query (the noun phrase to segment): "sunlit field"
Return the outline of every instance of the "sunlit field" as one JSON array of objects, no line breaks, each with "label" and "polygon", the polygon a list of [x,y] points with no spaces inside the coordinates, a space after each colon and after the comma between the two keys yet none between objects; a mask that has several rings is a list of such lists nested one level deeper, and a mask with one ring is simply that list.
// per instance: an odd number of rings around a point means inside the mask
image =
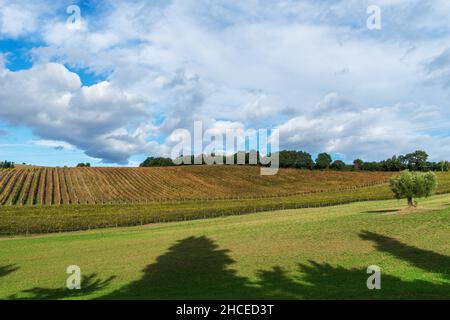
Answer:
[{"label": "sunlit field", "polygon": [[[3,237],[0,241],[0,298],[63,299],[301,299],[450,299],[450,195],[440,195],[421,201],[419,208],[405,210],[405,202],[394,200],[365,202],[322,208],[286,210],[211,219],[89,231],[24,237]],[[73,291],[66,290],[66,268],[70,265],[80,265],[83,277],[82,290]],[[366,286],[367,275],[366,270],[369,265],[378,265],[382,271],[382,290],[368,290]]]}]

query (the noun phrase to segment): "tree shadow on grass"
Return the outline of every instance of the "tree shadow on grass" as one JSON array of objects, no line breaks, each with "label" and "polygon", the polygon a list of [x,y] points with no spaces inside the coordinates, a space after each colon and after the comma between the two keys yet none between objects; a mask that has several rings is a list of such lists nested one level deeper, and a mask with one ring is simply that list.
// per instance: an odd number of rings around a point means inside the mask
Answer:
[{"label": "tree shadow on grass", "polygon": [[179,241],[174,245],[163,255],[157,258],[156,262],[147,266],[143,271],[142,278],[102,298],[103,299],[197,299],[233,299],[237,292],[243,296],[251,297],[253,290],[245,278],[237,276],[235,271],[228,268],[234,261],[229,255],[229,250],[222,250],[210,239],[206,237],[190,237]]},{"label": "tree shadow on grass", "polygon": [[[354,268],[350,269],[339,266],[333,266],[327,263],[320,263],[310,260],[308,264],[298,264],[298,276],[290,276],[278,266],[269,271],[262,271],[258,272],[259,284],[266,297],[276,299],[372,299],[450,299],[450,282],[445,280],[438,283],[431,282],[418,279],[409,281],[390,274],[381,274],[382,290],[369,290],[366,285],[369,275],[366,268]],[[388,252],[397,258],[425,271],[440,275],[445,279],[449,279],[450,257],[444,255],[405,244],[398,240],[379,234],[363,230],[360,234],[361,239],[374,242],[377,250],[381,252]]]},{"label": "tree shadow on grass", "polygon": [[432,273],[438,273],[449,279],[450,277],[450,257],[431,251],[422,249],[405,244],[398,240],[387,236],[367,231],[363,231],[359,235],[361,239],[368,240],[374,242],[377,250],[381,252],[386,252],[414,266]]},{"label": "tree shadow on grass", "polygon": [[80,290],[70,290],[65,287],[61,288],[39,288],[39,287],[23,291],[21,292],[28,296],[24,298],[18,298],[17,295],[11,296],[8,298],[13,299],[21,299],[25,300],[29,299],[44,300],[56,300],[72,298],[82,297],[95,292],[102,289],[106,288],[115,278],[115,276],[112,276],[104,280],[98,278],[97,274],[93,273],[82,277],[81,288]]},{"label": "tree shadow on grass", "polygon": [[389,209],[385,210],[375,210],[365,211],[364,213],[380,214],[387,213],[392,213],[399,212],[402,210],[396,209]]},{"label": "tree shadow on grass", "polygon": [[[349,269],[339,266],[311,261],[307,264],[298,264],[298,273],[293,275],[286,272],[281,267],[277,266],[268,271],[257,271],[258,281],[253,282],[243,277],[239,277],[230,267],[235,261],[229,257],[229,250],[220,250],[212,240],[205,237],[191,237],[179,241],[173,246],[153,264],[149,265],[144,269],[142,278],[100,299],[388,299],[441,299],[449,296],[450,290],[448,284],[433,283],[421,280],[407,281],[392,275],[382,275],[382,290],[368,290],[367,285],[367,267]],[[424,250],[412,247],[397,241],[392,250],[401,252],[410,250],[424,252]],[[434,259],[436,265],[445,264],[450,258],[429,252],[428,259]],[[371,236],[366,240],[377,241],[384,236],[364,232],[364,236]],[[441,269],[434,268],[435,264],[429,264],[427,271],[442,273]],[[398,259],[408,260],[409,255],[397,254]]]},{"label": "tree shadow on grass", "polygon": [[[368,290],[366,284],[367,278],[366,267],[349,269],[344,267],[311,261],[307,264],[299,264],[296,274],[290,274],[278,266],[271,269],[257,272],[258,280],[253,282],[244,277],[238,276],[236,271],[230,268],[235,261],[231,258],[229,250],[220,249],[212,240],[206,237],[191,237],[178,241],[153,263],[143,269],[141,278],[99,298],[103,300],[130,299],[181,299],[185,300],[200,299],[420,299],[435,299],[450,298],[450,290],[449,283],[436,283],[420,280],[407,281],[395,276],[382,273],[382,290]],[[449,257],[407,245],[397,240],[381,235],[366,231],[360,234],[363,239],[375,242],[377,250],[391,253],[397,258],[403,260],[430,272],[448,275]],[[102,281],[92,275],[86,278],[81,291],[72,293],[65,289],[47,289],[37,288],[25,291],[35,299],[56,299],[82,296],[105,288],[113,279]]]},{"label": "tree shadow on grass", "polygon": [[0,266],[0,277],[2,277],[7,276],[7,275],[16,271],[20,268],[15,265],[3,265],[5,266]]},{"label": "tree shadow on grass", "polygon": [[261,271],[259,274],[260,284],[265,294],[265,298],[274,299],[386,299],[446,299],[450,298],[450,289],[449,284],[440,283],[439,284],[421,280],[407,281],[391,275],[381,274],[381,290],[369,290],[366,283],[369,276],[366,272],[366,268],[356,268],[348,269],[341,266],[333,266],[327,263],[320,263],[313,261],[309,261],[309,264],[299,264],[298,275],[294,277],[290,276],[280,268],[276,267],[269,271]]}]

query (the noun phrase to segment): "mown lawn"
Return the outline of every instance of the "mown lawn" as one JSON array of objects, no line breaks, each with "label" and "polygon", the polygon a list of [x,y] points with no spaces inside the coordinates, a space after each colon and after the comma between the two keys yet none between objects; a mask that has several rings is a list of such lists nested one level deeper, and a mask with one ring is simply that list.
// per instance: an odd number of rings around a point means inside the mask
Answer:
[{"label": "mown lawn", "polygon": [[[331,299],[450,299],[450,195],[440,195],[421,202],[421,209],[416,212],[396,211],[405,204],[394,200],[358,203],[324,208],[278,211],[239,216],[134,227],[28,237],[0,238],[0,298],[79,299],[245,299]],[[66,269],[70,265],[79,265],[84,278],[82,290],[74,292],[65,289]],[[366,287],[368,265],[379,265],[382,270],[382,290],[369,291]]]}]

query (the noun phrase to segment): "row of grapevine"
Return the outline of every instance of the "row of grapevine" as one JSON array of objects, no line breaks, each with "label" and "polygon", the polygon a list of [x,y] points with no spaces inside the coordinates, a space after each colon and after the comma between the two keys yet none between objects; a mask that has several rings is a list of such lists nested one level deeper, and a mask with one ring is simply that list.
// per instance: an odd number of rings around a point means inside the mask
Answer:
[{"label": "row of grapevine", "polygon": [[149,168],[47,168],[41,167],[0,170],[0,205],[59,205],[82,204],[111,204],[165,202],[198,200],[203,201],[213,200],[258,199],[292,196],[330,191],[349,190],[373,186],[385,183],[392,174],[388,173],[338,172],[326,172],[283,169],[278,175],[270,177],[259,176],[259,168],[246,167],[200,166],[198,167]]}]

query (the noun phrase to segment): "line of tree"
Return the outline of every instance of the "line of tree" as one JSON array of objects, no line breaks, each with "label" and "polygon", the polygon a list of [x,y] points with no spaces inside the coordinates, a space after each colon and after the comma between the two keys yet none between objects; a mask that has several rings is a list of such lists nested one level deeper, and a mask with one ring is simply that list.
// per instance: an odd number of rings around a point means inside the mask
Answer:
[{"label": "line of tree", "polygon": [[[262,165],[259,159],[259,152],[253,151],[251,153],[239,152],[233,155],[229,156],[221,156],[213,154],[211,155],[204,155],[204,154],[196,156],[192,155],[185,156],[181,156],[175,159],[160,157],[149,157],[140,164],[140,167],[163,167],[183,165],[189,165],[200,164],[204,165],[208,164],[221,163],[225,164],[230,162],[238,164],[238,158],[244,158],[243,164],[250,165]],[[251,158],[256,160],[250,161]]]},{"label": "line of tree", "polygon": [[15,163],[13,162],[8,161],[4,160],[6,161],[0,162],[0,168],[5,169],[13,168],[15,167]]},{"label": "line of tree", "polygon": [[[365,162],[360,159],[353,160],[353,164],[347,164],[341,160],[333,160],[330,154],[326,153],[320,153],[314,161],[310,153],[303,151],[284,150],[279,152],[279,166],[282,168],[293,168],[315,170],[332,170],[355,171],[401,171],[405,170],[416,171],[449,171],[450,166],[449,161],[433,162],[428,161],[428,154],[420,150],[404,155],[394,156],[388,159],[378,162]],[[152,157],[147,158],[140,166],[143,167],[157,167],[183,165],[198,164],[208,164],[219,163],[224,164],[229,163],[261,166],[267,165],[267,161],[261,160],[257,151],[239,152],[229,156],[204,155],[192,156],[182,156],[174,160],[170,158]]]},{"label": "line of tree", "polygon": [[81,163],[77,164],[77,167],[91,167],[91,164],[89,163]]},{"label": "line of tree", "polygon": [[419,150],[405,155],[394,156],[385,160],[377,162],[364,162],[363,160],[359,159],[354,160],[352,165],[344,163],[342,160],[337,160],[333,161],[331,156],[326,153],[320,153],[314,163],[310,154],[302,151],[280,151],[280,167],[289,167],[307,169],[323,169],[344,170],[383,171],[401,171],[405,170],[416,171],[449,171],[450,165],[449,161],[432,162],[428,161],[428,154],[423,151]]},{"label": "line of tree", "polygon": [[394,156],[388,159],[378,162],[364,162],[358,159],[354,161],[354,167],[362,170],[369,171],[401,171],[405,170],[416,171],[449,171],[450,165],[448,161],[432,162],[428,161],[428,154],[424,151],[419,150],[405,155]]},{"label": "line of tree", "polygon": [[222,156],[213,154],[209,155],[203,154],[195,156],[193,155],[181,156],[175,159],[160,157],[149,157],[143,161],[140,165],[140,167],[163,167],[185,165],[195,165],[218,164],[225,164],[229,163],[236,164],[248,165],[263,166],[265,161],[261,161],[260,156],[259,158],[260,153],[256,151],[246,152],[242,151],[229,156]]},{"label": "line of tree", "polygon": [[140,164],[140,167],[162,167],[175,166],[175,164],[172,159],[168,158],[158,157],[148,157],[144,162]]},{"label": "line of tree", "polygon": [[316,169],[322,169],[345,170],[352,171],[356,170],[371,171],[401,171],[405,170],[416,171],[449,171],[450,165],[448,161],[432,162],[428,161],[428,154],[424,151],[419,150],[405,155],[394,156],[385,160],[377,162],[365,162],[360,159],[353,160],[353,164],[347,164],[340,160],[333,161],[332,157],[326,153],[320,153],[315,161],[312,160],[312,156],[308,153],[303,151],[280,151],[280,167],[289,168]]}]

